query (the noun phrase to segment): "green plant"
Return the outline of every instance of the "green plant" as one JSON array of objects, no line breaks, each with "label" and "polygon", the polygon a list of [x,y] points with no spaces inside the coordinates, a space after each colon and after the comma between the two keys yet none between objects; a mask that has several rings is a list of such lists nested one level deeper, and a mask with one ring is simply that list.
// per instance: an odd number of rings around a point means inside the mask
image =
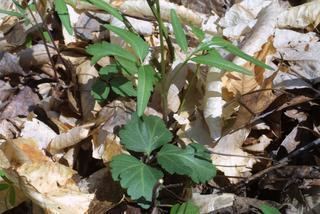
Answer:
[{"label": "green plant", "polygon": [[0,191],[7,191],[6,195],[6,199],[5,202],[7,207],[9,207],[8,205],[14,206],[16,202],[16,194],[15,189],[12,182],[7,178],[3,170],[0,169],[0,176],[4,182],[0,183]]},{"label": "green plant", "polygon": [[260,210],[261,210],[263,214],[280,214],[280,211],[277,209],[269,205],[265,204],[264,204],[260,206]]},{"label": "green plant", "polygon": [[199,214],[200,212],[199,208],[191,202],[186,202],[182,204],[177,204],[172,207],[170,211],[170,214]]},{"label": "green plant", "polygon": [[121,142],[131,154],[122,154],[114,157],[110,164],[112,175],[115,180],[119,180],[122,187],[127,189],[127,193],[131,196],[131,199],[138,201],[143,208],[148,208],[152,201],[153,189],[157,182],[164,177],[165,173],[184,175],[190,177],[193,182],[198,183],[203,183],[211,179],[215,175],[216,170],[211,161],[210,153],[202,145],[196,144],[187,145],[185,148],[181,148],[176,145],[169,144],[172,139],[172,135],[161,118],[154,116],[144,116],[140,117],[136,114],[133,114],[131,119],[124,127],[119,134]]},{"label": "green plant", "polygon": [[[134,30],[123,14],[108,4],[98,0],[86,0],[116,17],[126,25],[127,29],[123,29],[110,25],[103,26],[116,34],[131,46],[133,52],[129,52],[118,45],[105,42],[96,43],[88,46],[86,50],[92,57],[92,64],[96,63],[105,56],[110,56],[114,57],[114,63],[100,69],[100,78],[93,87],[92,94],[99,100],[106,100],[111,89],[116,93],[122,96],[137,96],[137,108],[131,119],[122,129],[119,134],[122,144],[128,150],[130,154],[122,154],[114,157],[110,164],[113,178],[120,182],[121,186],[126,189],[129,196],[144,208],[150,207],[154,201],[154,188],[158,186],[160,190],[163,186],[159,180],[165,177],[167,173],[187,176],[195,183],[204,183],[213,178],[216,172],[208,151],[200,144],[191,144],[182,148],[172,143],[172,134],[166,127],[167,113],[167,93],[172,80],[188,62],[192,61],[200,65],[214,66],[222,70],[239,72],[249,75],[253,75],[250,71],[223,58],[216,49],[222,48],[235,55],[264,68],[271,69],[270,67],[246,54],[221,37],[214,37],[210,39],[204,39],[204,33],[200,28],[192,27],[193,32],[199,39],[199,45],[191,51],[188,44],[187,38],[181,23],[175,11],[171,9],[171,21],[173,28],[176,42],[180,47],[182,51],[186,53],[186,57],[182,64],[177,68],[173,78],[169,79],[167,70],[174,56],[174,51],[169,34],[163,23],[161,17],[159,0],[147,1],[159,27],[160,45],[160,61],[156,58],[152,60],[146,60],[150,47]],[[154,85],[160,83],[162,99],[162,109],[165,121],[158,117],[144,115],[144,111],[148,104]],[[113,78],[122,78],[126,85],[120,92],[113,88]],[[180,210],[179,206],[172,210]],[[166,47],[169,49],[166,57]]]}]

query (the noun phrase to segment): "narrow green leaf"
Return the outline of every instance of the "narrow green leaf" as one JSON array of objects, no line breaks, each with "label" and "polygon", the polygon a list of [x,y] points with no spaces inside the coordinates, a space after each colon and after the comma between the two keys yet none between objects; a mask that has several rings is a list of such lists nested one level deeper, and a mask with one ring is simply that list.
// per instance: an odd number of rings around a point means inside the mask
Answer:
[{"label": "narrow green leaf", "polygon": [[194,203],[190,202],[186,202],[182,204],[176,204],[171,208],[170,213],[171,214],[199,214],[200,212],[199,207],[197,207]]},{"label": "narrow green leaf", "polygon": [[263,214],[281,214],[281,212],[277,209],[273,207],[266,204],[264,204],[260,206],[260,210],[261,210]]},{"label": "narrow green leaf", "polygon": [[131,119],[124,127],[119,133],[120,138],[123,145],[129,150],[137,152],[143,152],[149,155],[154,150],[171,141],[172,135],[170,131],[166,127],[164,122],[161,118],[154,116],[143,116],[140,118],[135,114],[133,114]]},{"label": "narrow green leaf", "polygon": [[171,174],[175,173],[188,176],[196,183],[203,183],[213,178],[216,174],[216,170],[210,159],[209,160],[204,157],[201,157],[201,153],[198,153],[193,147],[189,145],[184,149],[182,149],[172,144],[168,144],[163,146],[157,155],[157,160],[160,165],[163,168]]},{"label": "narrow green leaf", "polygon": [[26,12],[25,8],[16,0],[12,0],[12,1],[15,5],[18,10],[19,10],[20,14],[25,14]]},{"label": "narrow green leaf", "polygon": [[87,53],[91,54],[93,56],[91,60],[93,64],[94,64],[102,58],[106,56],[117,56],[122,57],[133,62],[137,61],[136,60],[135,56],[130,53],[126,50],[124,50],[121,46],[105,42],[101,42],[103,43],[97,43],[90,45],[86,48]]},{"label": "narrow green leaf", "polygon": [[43,31],[42,33],[44,38],[45,38],[46,42],[52,42],[51,38],[48,32],[47,31]]},{"label": "narrow green leaf", "polygon": [[1,169],[0,170],[0,177],[1,177],[5,176],[5,172]]},{"label": "narrow green leaf", "polygon": [[249,55],[245,53],[240,49],[221,37],[213,37],[211,41],[212,43],[212,45],[216,45],[221,47],[233,54],[250,62],[261,67],[271,70],[275,70],[273,68],[260,61]]},{"label": "narrow green leaf", "polygon": [[103,101],[107,99],[108,96],[110,91],[110,87],[109,86],[106,82],[99,79],[94,83],[94,85],[92,87],[91,93],[94,98],[99,101]]},{"label": "narrow green leaf", "polygon": [[123,22],[124,20],[120,12],[109,4],[104,1],[100,0],[82,0],[88,2],[103,10],[107,12],[118,19]]},{"label": "narrow green leaf", "polygon": [[127,79],[123,77],[116,77],[118,78],[113,78],[110,83],[111,87],[112,90],[117,94],[124,97],[135,96],[136,96],[136,91],[133,86],[132,82]]},{"label": "narrow green leaf", "polygon": [[138,73],[138,78],[137,97],[137,110],[138,116],[142,116],[147,105],[153,89],[154,75],[155,72],[154,71],[152,66],[148,65],[144,65],[140,67]]},{"label": "narrow green leaf", "polygon": [[19,18],[23,17],[25,15],[18,12],[13,11],[9,11],[1,9],[0,8],[0,13],[5,14],[11,16],[15,16]]},{"label": "narrow green leaf", "polygon": [[55,0],[54,2],[55,6],[55,10],[57,13],[62,24],[70,35],[74,34],[73,33],[73,28],[72,28],[69,14],[67,6],[65,2],[65,0]]},{"label": "narrow green leaf", "polygon": [[162,172],[143,163],[137,159],[129,155],[125,154],[121,154],[114,157],[110,163],[112,176],[114,180],[120,180],[120,183],[123,188],[127,188],[127,192],[133,200],[140,199],[142,196],[145,200],[150,202],[152,199],[152,193],[154,185],[158,182],[159,179],[163,177],[163,173]]},{"label": "narrow green leaf", "polygon": [[184,52],[187,52],[188,48],[188,46],[187,39],[182,26],[178,17],[175,11],[176,10],[171,9],[171,21],[172,25],[176,40],[177,43]]},{"label": "narrow green leaf", "polygon": [[14,188],[11,184],[8,191],[8,200],[11,206],[14,206],[16,202],[16,193]]},{"label": "narrow green leaf", "polygon": [[147,55],[149,51],[149,45],[139,36],[127,30],[126,30],[110,25],[106,24],[108,25],[104,25],[107,29],[115,33],[119,36],[125,41],[130,44],[133,49],[136,53],[139,58],[142,63],[144,59]]},{"label": "narrow green leaf", "polygon": [[0,191],[1,191],[5,190],[9,188],[9,184],[4,183],[0,183]]},{"label": "narrow green leaf", "polygon": [[230,71],[234,71],[248,75],[253,75],[252,72],[246,69],[227,60],[226,60],[219,55],[219,53],[213,50],[211,50],[210,54],[198,56],[191,59],[193,61],[200,64],[203,64],[221,69],[222,70]]},{"label": "narrow green leaf", "polygon": [[205,35],[205,34],[200,28],[193,26],[191,26],[192,32],[199,40],[200,41],[202,41],[204,39]]}]

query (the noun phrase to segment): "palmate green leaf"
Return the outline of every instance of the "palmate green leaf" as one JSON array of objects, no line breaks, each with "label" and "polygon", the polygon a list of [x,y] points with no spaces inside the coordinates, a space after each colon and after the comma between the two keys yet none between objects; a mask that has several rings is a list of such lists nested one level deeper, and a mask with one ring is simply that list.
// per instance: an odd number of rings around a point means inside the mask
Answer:
[{"label": "palmate green leaf", "polygon": [[214,166],[211,161],[205,158],[201,157],[201,153],[197,155],[197,151],[189,145],[184,149],[182,149],[172,144],[168,144],[163,146],[157,155],[157,160],[160,165],[163,168],[171,174],[175,173],[188,176],[196,183],[203,183],[213,178],[216,174],[216,170]]},{"label": "palmate green leaf", "polygon": [[171,141],[172,135],[170,131],[166,127],[164,121],[160,118],[156,116],[143,116],[140,118],[135,114],[133,114],[131,119],[124,127],[119,134],[121,140],[121,144],[122,144],[129,150],[137,152],[143,152],[148,155],[150,155],[152,151]]},{"label": "palmate green leaf", "polygon": [[222,58],[216,50],[211,50],[209,54],[205,55],[198,56],[191,59],[193,61],[199,64],[204,64],[209,66],[218,68],[222,70],[230,71],[234,71],[248,75],[253,75],[252,72],[242,67]]},{"label": "palmate green leaf", "polygon": [[70,18],[67,6],[65,2],[65,0],[55,0],[54,2],[55,6],[55,10],[57,13],[62,24],[70,35],[74,34],[73,33],[73,29],[71,25]]},{"label": "palmate green leaf", "polygon": [[175,11],[176,10],[171,9],[171,21],[172,25],[176,40],[177,43],[184,52],[187,52],[188,48],[188,46],[187,39],[180,21]]},{"label": "palmate green leaf", "polygon": [[273,68],[267,65],[251,56],[245,53],[231,43],[221,37],[213,37],[210,44],[219,46],[231,53],[252,63],[259,66],[270,70],[274,70]]},{"label": "palmate green leaf", "polygon": [[125,30],[108,24],[103,26],[107,28],[107,29],[115,33],[119,36],[125,41],[130,44],[133,49],[137,55],[140,59],[141,63],[147,55],[149,51],[149,45],[139,36],[127,30]]},{"label": "palmate green leaf", "polygon": [[2,191],[7,189],[11,186],[9,184],[5,183],[1,183],[0,186],[0,191]]},{"label": "palmate green leaf", "polygon": [[112,176],[114,180],[119,180],[122,187],[127,189],[127,193],[130,195],[132,200],[140,199],[142,196],[145,200],[150,202],[152,198],[152,194],[153,188],[159,179],[163,177],[163,173],[162,172],[143,163],[134,157],[125,154],[121,154],[114,157],[110,163]]},{"label": "palmate green leaf", "polygon": [[107,12],[118,19],[123,22],[124,20],[120,12],[109,4],[102,0],[83,0],[81,1],[85,1],[90,3],[103,10]]},{"label": "palmate green leaf", "polygon": [[155,77],[155,71],[154,71],[152,66],[148,65],[144,65],[139,68],[138,75],[137,97],[137,110],[138,116],[142,116],[144,113],[145,108],[146,108],[153,89],[153,84]]},{"label": "palmate green leaf", "polygon": [[99,101],[103,101],[107,99],[108,96],[110,91],[110,87],[109,86],[105,81],[98,79],[94,84],[92,87],[91,93],[94,98]]},{"label": "palmate green leaf", "polygon": [[281,214],[281,212],[277,209],[273,207],[266,204],[264,204],[260,206],[260,210],[261,210],[263,214]]},{"label": "palmate green leaf", "polygon": [[171,208],[170,213],[171,214],[199,214],[200,212],[199,207],[197,207],[194,203],[190,202],[186,202],[182,204],[176,204]]},{"label": "palmate green leaf", "polygon": [[102,43],[97,43],[90,45],[86,48],[86,52],[93,56],[91,60],[92,62],[92,64],[94,64],[102,58],[106,56],[117,56],[122,57],[133,62],[137,61],[136,60],[136,57],[126,50],[125,50],[120,46],[118,45],[105,42],[100,42]]},{"label": "palmate green leaf", "polygon": [[127,79],[123,77],[116,77],[118,78],[113,78],[110,82],[111,89],[117,94],[124,97],[132,96],[136,96],[136,91],[133,86],[132,82]]}]

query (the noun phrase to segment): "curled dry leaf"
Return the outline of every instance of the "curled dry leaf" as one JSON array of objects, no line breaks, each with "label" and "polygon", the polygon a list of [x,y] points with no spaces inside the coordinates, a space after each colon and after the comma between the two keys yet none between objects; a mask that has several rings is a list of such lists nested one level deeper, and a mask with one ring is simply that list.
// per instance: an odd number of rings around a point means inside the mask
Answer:
[{"label": "curled dry leaf", "polygon": [[64,149],[68,147],[70,147],[78,143],[82,140],[88,137],[89,133],[89,129],[91,125],[92,126],[91,124],[87,125],[71,128],[68,132],[64,133],[61,134],[55,137],[50,143],[48,147],[49,152],[50,152],[53,154],[57,153]]},{"label": "curled dry leaf", "polygon": [[280,28],[305,28],[309,26],[313,28],[315,28],[320,22],[320,1],[318,0],[313,0],[313,1],[288,9],[280,14],[277,21],[277,26]]},{"label": "curled dry leaf", "polygon": [[98,72],[97,71],[93,65],[91,65],[89,60],[86,60],[86,61],[79,65],[76,69],[76,70],[80,93],[81,106],[81,110],[84,122],[85,121],[87,121],[93,118],[95,112],[101,109],[100,108],[100,107],[91,94],[91,91],[92,87],[98,76]]},{"label": "curled dry leaf", "polygon": [[222,90],[221,73],[221,69],[211,67],[207,75],[206,85],[206,89],[204,99],[204,117],[208,126],[210,131],[210,135],[213,140],[217,140],[221,137],[222,123],[223,107],[225,103],[225,102],[222,97]]},{"label": "curled dry leaf", "polygon": [[1,163],[6,159],[9,164],[1,165],[4,169],[8,177],[19,190],[16,192],[20,192],[26,195],[41,207],[51,213],[72,213],[76,210],[81,213],[87,212],[95,194],[91,194],[85,191],[80,191],[76,178],[77,178],[77,173],[70,168],[57,163],[53,163],[50,159],[45,156],[44,152],[39,149],[36,142],[31,139],[19,138],[2,144],[0,153]]},{"label": "curled dry leaf", "polygon": [[238,39],[245,34],[251,31],[255,25],[257,21],[257,16],[260,11],[264,8],[271,4],[272,1],[260,0],[255,1],[249,0],[244,0],[239,3],[235,4],[226,12],[225,16],[221,19],[219,23],[223,28],[223,35],[229,38]]},{"label": "curled dry leaf", "polygon": [[[179,5],[165,1],[160,1],[161,13],[161,17],[165,20],[169,21],[170,19],[170,10],[172,9],[176,10],[176,12],[179,17],[183,23],[187,23],[192,24],[197,26],[201,26],[203,19],[205,15],[198,13]],[[146,0],[139,0],[135,1],[124,1],[120,6],[120,10],[124,13],[128,15],[142,17],[140,18],[149,17],[153,17],[153,15]]]}]

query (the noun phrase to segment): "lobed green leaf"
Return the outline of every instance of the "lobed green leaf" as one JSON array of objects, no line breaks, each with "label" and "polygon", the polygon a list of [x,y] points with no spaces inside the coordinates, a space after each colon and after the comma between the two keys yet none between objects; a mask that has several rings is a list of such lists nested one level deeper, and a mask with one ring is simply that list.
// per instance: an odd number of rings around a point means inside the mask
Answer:
[{"label": "lobed green leaf", "polygon": [[157,155],[157,160],[160,165],[163,168],[171,174],[177,173],[177,174],[189,176],[195,183],[203,183],[213,178],[216,174],[216,170],[210,159],[206,159],[205,157],[201,157],[201,153],[202,152],[198,153],[195,148],[189,145],[184,149],[182,149],[172,144],[168,144],[163,146]]},{"label": "lobed green leaf", "polygon": [[166,127],[164,122],[161,118],[154,116],[142,116],[142,118],[138,118],[137,114],[133,114],[131,119],[124,127],[119,134],[121,140],[121,144],[122,144],[129,150],[137,152],[143,152],[148,155],[150,155],[152,151],[171,141],[172,135],[170,131]]},{"label": "lobed green leaf", "polygon": [[122,187],[127,189],[127,193],[130,195],[133,200],[139,199],[142,197],[147,201],[151,202],[152,198],[152,193],[154,185],[158,182],[159,179],[163,177],[163,173],[162,172],[143,163],[134,157],[126,154],[122,154],[114,157],[110,163],[112,176],[114,180],[119,180]]}]

